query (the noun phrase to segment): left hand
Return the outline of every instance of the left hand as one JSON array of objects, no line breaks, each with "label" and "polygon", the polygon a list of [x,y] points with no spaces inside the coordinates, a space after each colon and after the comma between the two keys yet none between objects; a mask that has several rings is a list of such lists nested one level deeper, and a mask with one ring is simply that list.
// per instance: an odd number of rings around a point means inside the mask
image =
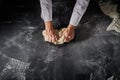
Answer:
[{"label": "left hand", "polygon": [[64,42],[68,42],[72,40],[73,38],[74,40],[75,34],[75,27],[74,26],[70,24],[69,26],[68,24],[68,27],[64,29],[62,36],[64,36]]},{"label": "left hand", "polygon": [[42,34],[43,34],[45,41],[52,42],[52,43],[56,42],[59,38],[59,34],[58,36],[57,32],[53,26],[53,23],[50,21],[46,22],[45,23],[45,29]]}]

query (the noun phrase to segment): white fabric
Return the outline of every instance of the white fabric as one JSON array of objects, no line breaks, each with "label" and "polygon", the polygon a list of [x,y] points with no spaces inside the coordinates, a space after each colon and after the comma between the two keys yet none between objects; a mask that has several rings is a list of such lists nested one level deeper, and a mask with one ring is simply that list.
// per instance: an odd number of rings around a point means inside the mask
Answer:
[{"label": "white fabric", "polygon": [[[81,19],[87,8],[88,4],[90,0],[77,0],[72,13],[71,18],[69,23],[75,26],[77,26],[79,23]],[[41,8],[41,16],[45,22],[50,21],[52,21],[52,0],[40,0]]]},{"label": "white fabric", "polygon": [[45,22],[48,21],[52,21],[52,0],[40,0],[41,10],[41,16]]}]

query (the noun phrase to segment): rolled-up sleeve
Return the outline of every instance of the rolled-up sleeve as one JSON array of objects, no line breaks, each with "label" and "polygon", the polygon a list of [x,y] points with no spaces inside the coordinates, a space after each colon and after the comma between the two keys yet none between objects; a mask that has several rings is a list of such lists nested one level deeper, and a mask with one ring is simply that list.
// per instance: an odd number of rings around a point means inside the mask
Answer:
[{"label": "rolled-up sleeve", "polygon": [[77,0],[75,5],[71,16],[70,23],[71,24],[75,26],[77,26],[79,23],[82,17],[86,10],[90,0]]},{"label": "rolled-up sleeve", "polygon": [[45,22],[50,21],[52,21],[52,0],[40,0],[41,10],[41,17]]}]

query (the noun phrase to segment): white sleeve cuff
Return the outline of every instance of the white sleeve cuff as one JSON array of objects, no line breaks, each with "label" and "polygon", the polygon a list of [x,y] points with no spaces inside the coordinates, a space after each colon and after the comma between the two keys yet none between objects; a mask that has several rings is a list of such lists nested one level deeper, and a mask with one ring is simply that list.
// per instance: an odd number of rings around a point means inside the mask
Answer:
[{"label": "white sleeve cuff", "polygon": [[77,26],[79,23],[81,19],[87,8],[88,4],[90,0],[77,0],[77,1],[74,7],[72,15],[70,20],[70,24],[75,25],[73,26]]},{"label": "white sleeve cuff", "polygon": [[40,0],[41,8],[41,17],[45,22],[50,21],[52,21],[52,0]]}]

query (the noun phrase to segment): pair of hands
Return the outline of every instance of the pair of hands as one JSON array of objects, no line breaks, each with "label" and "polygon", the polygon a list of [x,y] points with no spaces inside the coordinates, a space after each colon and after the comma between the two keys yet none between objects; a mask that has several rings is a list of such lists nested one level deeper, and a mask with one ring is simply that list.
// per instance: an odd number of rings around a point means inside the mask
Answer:
[{"label": "pair of hands", "polygon": [[[56,42],[59,38],[59,36],[57,32],[54,28],[52,22],[46,22],[45,25],[45,34],[47,35],[44,35],[45,41],[52,42],[52,43]],[[64,36],[64,42],[68,42],[72,40],[74,38],[75,34],[75,29],[73,25],[68,25],[68,27],[64,29],[62,36]]]}]

